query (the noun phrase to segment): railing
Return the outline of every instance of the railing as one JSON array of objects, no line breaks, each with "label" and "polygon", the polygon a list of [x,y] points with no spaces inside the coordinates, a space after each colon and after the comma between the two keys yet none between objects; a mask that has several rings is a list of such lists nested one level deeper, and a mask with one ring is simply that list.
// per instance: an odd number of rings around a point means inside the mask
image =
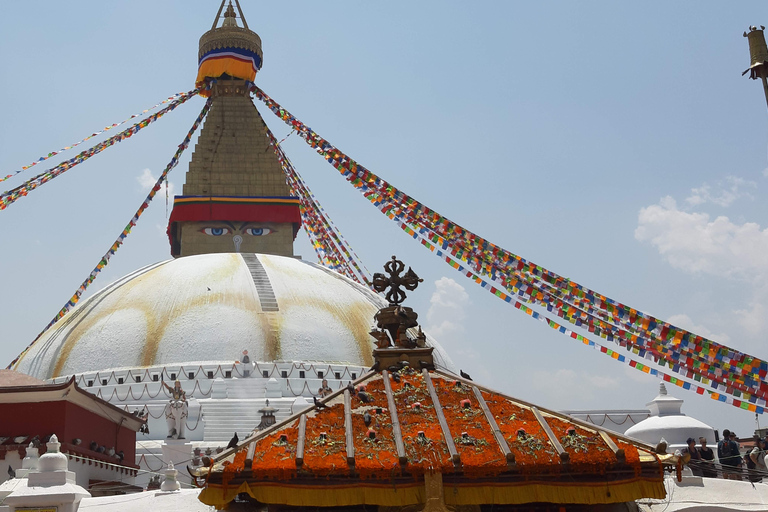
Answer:
[{"label": "railing", "polygon": [[[95,395],[109,401],[115,399],[119,401],[152,399],[164,394],[164,398],[170,397],[170,393],[161,385],[154,395],[150,388],[152,384],[167,381],[196,381],[192,390],[185,390],[189,396],[210,397],[213,384],[205,391],[199,383],[204,379],[256,378],[301,379],[305,380],[300,390],[296,390],[289,380],[287,384],[288,391],[295,396],[314,394],[306,381],[324,379],[341,381],[346,380],[353,380],[366,371],[363,367],[349,365],[345,363],[311,362],[301,363],[265,362],[245,363],[236,362],[204,364],[195,363],[121,370],[111,370],[92,373],[84,373],[75,376],[76,383],[83,388],[114,386],[128,386],[123,397],[116,387],[110,392],[97,388]],[[54,383],[66,382],[71,376],[53,378]],[[144,384],[137,396],[136,384]]]}]

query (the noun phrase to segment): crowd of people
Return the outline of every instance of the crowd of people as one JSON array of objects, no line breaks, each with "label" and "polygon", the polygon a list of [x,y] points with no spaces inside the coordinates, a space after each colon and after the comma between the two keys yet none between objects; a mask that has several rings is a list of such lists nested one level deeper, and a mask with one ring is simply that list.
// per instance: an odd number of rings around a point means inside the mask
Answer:
[{"label": "crowd of people", "polygon": [[710,477],[714,478],[720,476],[726,479],[741,480],[746,479],[753,482],[758,482],[768,475],[766,456],[768,452],[768,438],[763,439],[755,436],[753,448],[749,449],[743,454],[735,433],[725,429],[722,438],[717,445],[717,458],[712,448],[708,447],[706,438],[700,436],[698,447],[694,438],[687,438],[687,447],[681,450],[683,461],[691,470],[694,476]]}]

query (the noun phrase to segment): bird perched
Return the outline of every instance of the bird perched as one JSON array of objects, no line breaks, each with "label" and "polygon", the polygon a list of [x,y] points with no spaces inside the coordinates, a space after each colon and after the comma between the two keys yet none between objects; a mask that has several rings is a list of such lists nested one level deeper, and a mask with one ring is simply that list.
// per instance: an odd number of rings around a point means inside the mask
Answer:
[{"label": "bird perched", "polygon": [[366,411],[364,414],[363,418],[364,422],[367,427],[370,426],[372,419],[370,414]]},{"label": "bird perched", "polygon": [[325,409],[327,407],[319,401],[318,401],[317,397],[313,397],[314,406],[319,410],[321,409]]},{"label": "bird perched", "polygon": [[374,371],[378,371],[379,367],[379,361],[376,361],[369,370],[369,371],[373,372]]},{"label": "bird perched", "polygon": [[117,459],[118,457],[119,462],[122,462],[124,459],[124,452],[125,451],[121,450],[116,454]]},{"label": "bird perched", "polygon": [[238,445],[239,439],[239,438],[236,432],[235,432],[233,437],[232,438],[229,442],[226,448],[228,449],[230,448],[234,448]]},{"label": "bird perched", "polygon": [[82,442],[83,441],[79,438],[75,438],[72,440],[72,444],[76,446],[81,444]]},{"label": "bird perched", "polygon": [[15,471],[9,464],[8,469],[8,474],[10,478],[15,478],[16,476]]},{"label": "bird perched", "polygon": [[98,444],[94,441],[92,441],[89,446],[90,450],[93,451],[97,451],[98,449]]},{"label": "bird perched", "polygon": [[354,396],[356,393],[355,387],[353,386],[351,380],[346,387],[350,394]]},{"label": "bird perched", "polygon": [[105,453],[106,449],[106,447],[102,445],[101,444],[98,448],[97,452],[102,454]]},{"label": "bird perched", "polygon": [[363,403],[369,403],[373,401],[372,397],[366,393],[367,392],[360,390],[362,391],[358,391],[358,396]]},{"label": "bird perched", "polygon": [[115,447],[110,447],[106,452],[107,455],[111,457],[115,456],[116,452],[114,448]]},{"label": "bird perched", "polygon": [[469,374],[468,374],[462,370],[460,370],[460,376],[465,379],[470,381],[472,380]]},{"label": "bird perched", "polygon": [[401,382],[401,378],[399,374],[397,373],[392,373],[392,378],[396,383],[400,383]]}]

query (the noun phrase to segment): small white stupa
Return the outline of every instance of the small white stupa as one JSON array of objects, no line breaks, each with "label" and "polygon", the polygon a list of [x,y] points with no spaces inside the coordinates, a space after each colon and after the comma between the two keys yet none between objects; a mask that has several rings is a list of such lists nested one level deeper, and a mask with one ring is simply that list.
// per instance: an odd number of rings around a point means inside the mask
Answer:
[{"label": "small white stupa", "polygon": [[710,446],[715,445],[714,428],[694,418],[685,415],[680,411],[684,400],[668,395],[665,384],[661,382],[659,395],[646,405],[650,411],[651,416],[631,427],[625,432],[626,435],[643,441],[654,446],[663,438],[667,441],[667,453],[673,453],[677,449],[683,448],[687,445],[686,440],[694,437],[698,446],[700,437],[705,437]]},{"label": "small white stupa", "polygon": [[75,473],[68,470],[68,457],[60,452],[60,445],[56,435],[52,435],[47,445],[47,452],[36,460],[37,470],[33,469],[37,453],[37,449],[27,450],[28,457],[24,459],[29,467],[25,468],[28,472],[26,476],[26,485],[19,485],[6,497],[3,503],[12,511],[19,509],[38,509],[55,510],[59,512],[76,512],[82,499],[91,496],[87,490],[76,484]]}]

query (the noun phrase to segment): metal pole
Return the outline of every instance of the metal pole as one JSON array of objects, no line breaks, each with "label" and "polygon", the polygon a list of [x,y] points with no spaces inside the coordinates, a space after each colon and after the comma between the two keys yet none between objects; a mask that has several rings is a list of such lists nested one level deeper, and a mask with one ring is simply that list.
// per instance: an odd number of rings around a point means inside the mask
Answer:
[{"label": "metal pole", "polygon": [[766,102],[768,106],[768,80],[766,77],[765,66],[761,66],[760,69],[760,74],[763,85],[764,91],[766,98]]}]

